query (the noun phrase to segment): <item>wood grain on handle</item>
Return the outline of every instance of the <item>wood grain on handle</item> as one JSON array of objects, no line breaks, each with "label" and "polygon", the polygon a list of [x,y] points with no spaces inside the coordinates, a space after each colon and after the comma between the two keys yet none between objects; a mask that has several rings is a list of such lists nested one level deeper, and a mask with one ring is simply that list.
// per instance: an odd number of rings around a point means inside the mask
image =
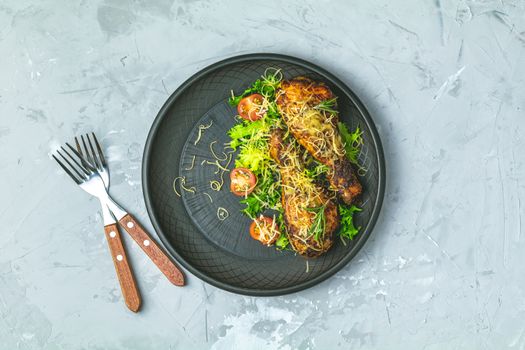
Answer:
[{"label": "wood grain on handle", "polygon": [[134,312],[138,312],[141,304],[141,298],[130,266],[128,262],[127,258],[121,239],[117,224],[115,223],[104,227],[105,233],[117,274],[123,296],[126,304],[129,309]]},{"label": "wood grain on handle", "polygon": [[181,271],[156,242],[130,214],[125,215],[119,222],[155,264],[168,279],[169,281],[178,286],[182,286],[185,284],[184,277]]}]

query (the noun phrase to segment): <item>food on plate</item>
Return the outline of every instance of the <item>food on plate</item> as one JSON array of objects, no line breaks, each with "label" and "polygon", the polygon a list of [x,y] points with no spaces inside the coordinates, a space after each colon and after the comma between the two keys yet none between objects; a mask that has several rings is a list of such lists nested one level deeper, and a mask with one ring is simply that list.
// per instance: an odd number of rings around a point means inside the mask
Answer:
[{"label": "food on plate", "polygon": [[340,121],[336,105],[336,97],[326,85],[303,77],[298,77],[285,81],[280,70],[268,69],[264,75],[238,96],[232,94],[229,103],[237,109],[239,120],[228,132],[231,140],[228,145],[235,154],[235,168],[231,172],[231,192],[235,195],[244,197],[239,201],[247,206],[241,211],[253,220],[250,230],[250,236],[265,245],[275,245],[278,250],[290,249],[305,257],[317,257],[329,250],[338,234],[343,243],[357,235],[360,229],[354,225],[354,215],[361,210],[355,205],[362,188],[354,170],[355,166],[361,174],[366,171],[358,162],[363,133],[357,128],[352,131]]},{"label": "food on plate", "polygon": [[270,153],[273,159],[277,162],[280,174],[282,195],[282,205],[284,212],[284,220],[288,235],[288,239],[292,247],[297,253],[309,257],[315,257],[327,251],[333,245],[333,235],[339,224],[339,218],[337,206],[332,195],[313,179],[305,175],[305,168],[300,154],[299,145],[291,140],[284,140],[284,132],[280,129],[275,129],[272,133],[270,141]]},{"label": "food on plate", "polygon": [[263,106],[263,96],[259,94],[252,94],[241,99],[237,107],[238,113],[240,117],[246,120],[254,121],[260,119],[265,113]]},{"label": "food on plate", "polygon": [[246,168],[234,168],[230,173],[230,189],[232,193],[238,196],[246,196],[251,193],[254,189],[256,185],[257,180],[253,172]]},{"label": "food on plate", "polygon": [[350,162],[346,155],[345,145],[338,129],[338,114],[335,108],[335,97],[331,91],[325,84],[303,77],[299,77],[289,80],[282,81],[276,93],[276,102],[279,112],[291,133],[297,140],[316,160],[329,167],[327,175],[332,188],[336,190],[341,199],[349,206],[362,193],[362,187]]},{"label": "food on plate", "polygon": [[281,233],[277,224],[275,220],[271,218],[266,216],[261,215],[257,218],[253,219],[250,228],[250,235],[253,239],[257,240],[263,244],[269,246],[273,244],[279,238]]}]

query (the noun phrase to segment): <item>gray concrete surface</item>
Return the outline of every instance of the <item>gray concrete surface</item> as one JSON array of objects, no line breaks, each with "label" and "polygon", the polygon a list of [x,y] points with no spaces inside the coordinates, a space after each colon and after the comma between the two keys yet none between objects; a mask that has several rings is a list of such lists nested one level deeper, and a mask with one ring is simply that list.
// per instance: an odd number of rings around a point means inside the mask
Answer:
[{"label": "gray concrete surface", "polygon": [[[525,239],[521,222],[525,206],[524,152],[525,2],[516,0],[486,1],[340,1],[232,2],[157,0],[1,1],[0,6],[0,349],[489,349],[525,349]],[[49,158],[49,152],[72,135],[93,130],[105,139],[113,171],[112,193],[151,229],[143,202],[140,173],[142,151],[149,126],[167,96],[194,72],[220,59],[248,52],[275,52],[299,56],[327,68],[353,87],[368,106],[380,130],[388,164],[388,188],[381,217],[372,238],[354,261],[331,279],[307,291],[277,298],[256,298],[233,295],[210,286],[190,275],[188,288],[179,289],[169,284],[133,243],[128,245],[144,298],[143,311],[135,315],[125,309],[107,251],[97,202],[78,190]]]}]

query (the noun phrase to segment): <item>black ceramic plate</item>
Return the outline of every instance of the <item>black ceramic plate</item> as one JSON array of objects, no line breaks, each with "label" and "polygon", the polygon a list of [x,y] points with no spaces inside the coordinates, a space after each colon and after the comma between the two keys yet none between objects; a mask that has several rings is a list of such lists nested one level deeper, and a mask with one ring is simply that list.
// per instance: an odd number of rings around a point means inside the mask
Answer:
[{"label": "black ceramic plate", "polygon": [[[205,68],[186,81],[170,97],[159,112],[148,135],[143,160],[143,187],[147,209],[155,229],[171,254],[188,270],[208,283],[232,292],[260,296],[279,295],[298,291],[312,286],[328,278],[348,263],[362,247],[370,235],[379,213],[384,194],[385,171],[382,147],[374,124],[363,104],[347,86],[331,74],[311,63],[292,57],[273,54],[252,54],[230,58]],[[281,68],[285,79],[301,75],[325,82],[338,97],[339,116],[352,130],[358,126],[363,130],[364,142],[358,160],[368,171],[360,179],[364,188],[361,205],[363,210],[355,216],[356,224],[362,227],[357,237],[345,246],[338,240],[329,252],[319,258],[306,260],[290,251],[281,252],[272,247],[268,248],[251,239],[248,233],[250,219],[239,212],[243,207],[229,191],[229,181],[226,173],[224,188],[219,192],[210,190],[209,181],[217,178],[214,167],[201,164],[203,160],[213,161],[209,147],[213,140],[217,153],[222,150],[221,145],[229,140],[226,132],[235,122],[236,110],[227,103],[231,90],[240,93],[263,74],[267,67]],[[197,193],[184,192],[181,199],[173,192],[173,180],[179,176],[187,176],[187,186],[196,186]],[[230,216],[221,222],[217,217],[217,207],[226,208]],[[199,125],[209,125],[212,121],[212,126],[203,132],[200,140],[195,146]],[[195,160],[193,170],[185,170],[191,167],[194,154]],[[212,204],[203,191],[212,196]]]}]

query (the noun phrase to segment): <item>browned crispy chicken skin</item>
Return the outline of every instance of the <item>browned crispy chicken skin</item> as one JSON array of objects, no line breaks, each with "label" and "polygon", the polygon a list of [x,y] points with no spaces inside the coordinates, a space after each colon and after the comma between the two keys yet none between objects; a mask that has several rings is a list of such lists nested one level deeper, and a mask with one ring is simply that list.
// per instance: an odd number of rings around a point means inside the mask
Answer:
[{"label": "browned crispy chicken skin", "polygon": [[[293,249],[300,254],[306,257],[316,257],[326,252],[333,245],[333,235],[339,224],[339,217],[336,204],[323,187],[313,182],[304,176],[304,168],[299,153],[299,146],[292,139],[284,140],[284,132],[280,129],[275,129],[270,138],[270,155],[278,164],[281,178],[282,200],[285,222],[288,233],[288,237]],[[313,233],[312,227],[316,225],[316,214],[310,208],[324,208],[324,222],[322,226],[322,234],[317,239]]]},{"label": "browned crispy chicken skin", "polygon": [[337,115],[326,112],[321,109],[315,108],[322,102],[334,98],[330,89],[325,85],[304,77],[298,77],[291,80],[282,82],[278,90],[276,103],[281,114],[291,133],[306,150],[316,159],[330,168],[328,175],[331,187],[336,190],[341,199],[347,204],[351,204],[362,191],[362,187],[349,160],[345,155],[344,145],[337,127]]}]

